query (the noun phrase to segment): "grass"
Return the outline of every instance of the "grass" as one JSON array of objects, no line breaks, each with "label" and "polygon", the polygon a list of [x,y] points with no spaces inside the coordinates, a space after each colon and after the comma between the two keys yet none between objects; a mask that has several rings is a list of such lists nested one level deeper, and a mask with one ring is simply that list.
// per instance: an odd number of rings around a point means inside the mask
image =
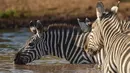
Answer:
[{"label": "grass", "polygon": [[[7,17],[14,16],[15,17],[19,16],[15,10],[23,14],[25,16],[50,16],[65,17],[77,17],[88,16],[90,17],[95,16],[95,7],[98,0],[92,0],[94,1],[88,0],[1,0],[0,3],[0,10],[12,9],[10,10],[2,14],[2,17]],[[110,0],[108,1],[103,1],[106,7],[110,7],[112,4],[116,3],[117,0]],[[14,11],[10,11],[13,10],[14,10]]]},{"label": "grass", "polygon": [[0,18],[7,18],[16,17],[20,17],[20,14],[15,10],[7,10],[3,11],[0,11]]},{"label": "grass", "polygon": [[[76,18],[85,18],[87,17],[92,19],[93,21],[95,17],[96,18],[95,11],[96,13],[95,9],[97,1],[100,1],[98,0],[0,0],[0,19],[0,24],[1,22],[0,28],[8,28],[6,27],[13,28],[17,28],[22,26],[23,27],[27,27],[29,21],[32,20],[36,19],[40,19],[46,23],[52,23],[59,22],[66,23],[77,24]],[[127,18],[127,16],[130,16],[130,2],[122,2],[123,0],[122,0],[119,9],[119,10],[121,13],[121,18]],[[105,8],[109,9],[118,2],[116,1],[118,0],[100,0],[104,3],[105,7]],[[126,0],[124,1],[128,1],[130,0]],[[3,19],[1,19],[1,18],[5,18]],[[75,23],[72,23],[73,22]]]}]

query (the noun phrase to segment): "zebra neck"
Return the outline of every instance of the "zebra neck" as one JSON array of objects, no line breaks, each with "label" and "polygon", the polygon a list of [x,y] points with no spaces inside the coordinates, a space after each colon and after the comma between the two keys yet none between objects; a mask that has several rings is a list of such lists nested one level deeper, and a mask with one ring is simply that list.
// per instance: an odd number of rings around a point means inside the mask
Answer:
[{"label": "zebra neck", "polygon": [[52,55],[57,56],[63,58],[64,57],[65,58],[66,57],[66,53],[65,52],[69,50],[66,48],[70,48],[72,43],[74,43],[75,40],[74,40],[76,37],[77,34],[78,38],[81,33],[80,31],[75,31],[75,29],[71,30],[73,29],[60,30],[62,29],[54,29],[56,30],[51,30],[47,31],[45,36],[46,38],[46,43],[47,49],[49,54]]},{"label": "zebra neck", "polygon": [[[100,27],[100,31],[103,39],[104,46],[108,46],[109,48],[108,44],[111,44],[114,39],[112,38],[115,38],[115,40],[119,32],[120,34],[121,32],[121,27],[118,19],[116,18],[118,17],[113,16],[112,17],[108,19],[109,18],[103,19],[102,19],[101,23],[99,27]],[[109,49],[104,50],[106,51]]]},{"label": "zebra neck", "polygon": [[102,31],[100,32],[103,32],[103,36],[107,38],[109,38],[111,32],[111,35],[115,35],[118,31],[120,33],[121,32],[121,28],[120,24],[119,19],[118,20],[116,16],[112,16],[112,17],[108,19],[109,18],[102,20],[102,24],[101,22],[102,25],[100,25]]}]

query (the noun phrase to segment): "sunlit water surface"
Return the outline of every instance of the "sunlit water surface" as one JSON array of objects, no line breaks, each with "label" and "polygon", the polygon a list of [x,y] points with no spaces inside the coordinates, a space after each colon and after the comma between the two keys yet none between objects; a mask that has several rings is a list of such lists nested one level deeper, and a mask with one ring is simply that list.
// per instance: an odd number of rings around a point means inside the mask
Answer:
[{"label": "sunlit water surface", "polygon": [[29,65],[14,65],[13,62],[14,57],[15,53],[23,46],[21,45],[25,44],[26,40],[29,39],[29,38],[32,34],[28,29],[24,28],[20,29],[1,29],[0,32],[0,73],[100,73],[99,69],[94,65],[75,65],[69,64],[69,62],[64,59],[62,59],[55,57],[51,56],[47,56],[28,64]]}]

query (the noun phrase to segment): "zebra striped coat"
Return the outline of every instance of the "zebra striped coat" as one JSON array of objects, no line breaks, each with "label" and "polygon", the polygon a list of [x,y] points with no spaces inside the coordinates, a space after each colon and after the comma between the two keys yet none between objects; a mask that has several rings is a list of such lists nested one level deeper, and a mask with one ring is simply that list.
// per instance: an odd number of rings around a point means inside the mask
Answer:
[{"label": "zebra striped coat", "polygon": [[124,33],[130,35],[130,21],[124,20],[122,20],[120,21],[122,33]]},{"label": "zebra striped coat", "polygon": [[88,49],[87,51],[93,54],[94,53],[101,50],[102,49],[104,49],[106,55],[104,59],[105,61],[103,63],[102,68],[104,73],[130,73],[130,36],[129,36],[126,34],[122,33],[120,22],[115,12],[112,11],[108,12],[103,12],[105,11],[103,6],[102,3],[98,2],[97,5],[96,9],[97,13],[97,19],[92,26],[92,30],[89,35],[88,38]]},{"label": "zebra striped coat", "polygon": [[[89,54],[85,52],[84,47],[85,42],[88,35],[88,33],[82,33],[81,29],[74,26],[70,26],[65,24],[56,25],[58,24],[51,25],[46,29],[40,27],[44,27],[39,25],[41,24],[41,23],[39,21],[35,21],[30,23],[31,25],[38,24],[36,25],[31,27],[31,30],[34,34],[26,43],[23,47],[16,55],[15,60],[14,58],[15,64],[26,64],[38,59],[39,59],[43,56],[48,55],[58,56],[56,57],[64,58],[68,61],[73,64],[93,64],[97,63],[98,59],[97,61],[97,57],[89,55]],[[98,62],[98,63],[102,63],[100,62]]]}]

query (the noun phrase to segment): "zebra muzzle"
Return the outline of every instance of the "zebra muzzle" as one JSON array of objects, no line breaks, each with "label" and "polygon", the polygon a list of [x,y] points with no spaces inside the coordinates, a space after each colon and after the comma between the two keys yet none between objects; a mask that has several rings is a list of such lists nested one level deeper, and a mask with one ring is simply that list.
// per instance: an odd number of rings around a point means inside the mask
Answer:
[{"label": "zebra muzzle", "polygon": [[14,60],[14,64],[25,65],[27,63],[27,59],[23,57],[22,57],[20,53],[17,53]]}]

